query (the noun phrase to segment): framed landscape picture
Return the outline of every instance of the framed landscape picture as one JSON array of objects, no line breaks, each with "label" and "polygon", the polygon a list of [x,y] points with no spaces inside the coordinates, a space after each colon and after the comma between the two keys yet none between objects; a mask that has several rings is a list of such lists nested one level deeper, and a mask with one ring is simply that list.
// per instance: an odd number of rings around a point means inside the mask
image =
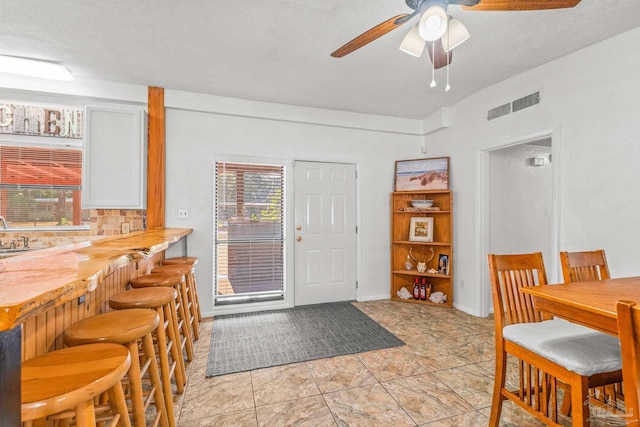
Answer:
[{"label": "framed landscape picture", "polygon": [[409,239],[411,241],[429,242],[433,242],[433,235],[434,217],[412,217],[410,222]]},{"label": "framed landscape picture", "polygon": [[395,161],[395,191],[412,191],[435,190],[447,190],[449,186],[449,157],[442,157],[438,158],[432,158]]}]

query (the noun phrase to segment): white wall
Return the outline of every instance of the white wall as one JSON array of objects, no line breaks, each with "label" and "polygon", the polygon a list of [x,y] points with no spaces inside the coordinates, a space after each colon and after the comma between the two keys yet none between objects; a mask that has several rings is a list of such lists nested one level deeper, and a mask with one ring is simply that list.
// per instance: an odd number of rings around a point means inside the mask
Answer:
[{"label": "white wall", "polygon": [[[552,253],[551,235],[552,225],[552,176],[551,172],[552,164],[548,161],[551,147],[525,144],[519,144],[489,152],[489,188],[488,249],[490,253],[504,254],[509,253],[525,253],[541,251],[546,259],[556,255]],[[532,166],[528,160],[535,157],[545,159],[545,164],[541,166]]]},{"label": "white wall", "polygon": [[[167,107],[166,116],[167,175],[166,180],[166,226],[191,227],[195,231],[188,238],[189,254],[199,257],[197,269],[198,287],[203,314],[212,313],[213,271],[213,221],[214,161],[222,156],[241,156],[285,159],[289,176],[294,176],[291,167],[293,160],[354,163],[358,172],[358,229],[358,300],[383,299],[389,298],[389,194],[393,189],[395,160],[422,157],[423,137],[418,133],[414,135],[398,133],[398,129],[421,132],[422,121],[403,121],[399,123],[390,118],[358,115],[297,107],[291,109],[271,104],[237,100],[225,105],[228,99],[168,91],[166,98]],[[288,230],[287,283],[292,284],[293,248],[291,244],[294,223],[290,221]],[[189,209],[189,219],[177,219],[177,209]],[[290,184],[286,191],[287,201],[293,201],[293,188]],[[291,293],[286,303],[291,303]],[[293,210],[287,212],[293,217]]]},{"label": "white wall", "polygon": [[[480,91],[451,108],[451,128],[427,136],[428,156],[447,155],[451,157],[451,184],[455,201],[454,234],[456,264],[455,305],[474,314],[483,313],[481,285],[482,272],[486,271],[486,260],[481,256],[480,211],[477,193],[482,177],[479,173],[480,152],[532,134],[554,133],[554,162],[559,161],[558,175],[553,178],[558,186],[559,216],[559,249],[572,251],[605,248],[613,277],[640,274],[640,228],[637,221],[640,211],[640,200],[636,195],[640,177],[640,52],[637,47],[640,37],[640,27],[628,32],[556,60]],[[542,88],[542,104],[490,122],[485,121],[487,110],[530,93]],[[548,277],[552,282],[560,277]]]}]

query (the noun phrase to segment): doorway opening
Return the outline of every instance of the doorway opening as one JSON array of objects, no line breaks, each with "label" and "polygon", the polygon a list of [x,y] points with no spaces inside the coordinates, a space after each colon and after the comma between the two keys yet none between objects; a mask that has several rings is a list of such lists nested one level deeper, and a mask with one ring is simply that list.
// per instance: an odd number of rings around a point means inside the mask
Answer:
[{"label": "doorway opening", "polygon": [[558,185],[559,157],[559,130],[556,129],[513,139],[479,151],[479,169],[480,173],[479,190],[480,243],[478,253],[479,275],[482,281],[481,291],[482,307],[481,315],[486,316],[493,312],[490,281],[486,260],[489,253],[505,254],[542,252],[549,281],[556,280],[558,273],[559,221]]}]

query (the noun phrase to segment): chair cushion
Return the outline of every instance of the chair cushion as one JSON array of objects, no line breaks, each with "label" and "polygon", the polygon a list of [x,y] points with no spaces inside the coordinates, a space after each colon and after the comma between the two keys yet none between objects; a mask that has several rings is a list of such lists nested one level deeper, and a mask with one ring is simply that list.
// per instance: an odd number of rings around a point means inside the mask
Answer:
[{"label": "chair cushion", "polygon": [[560,319],[556,319],[541,322],[514,324],[503,327],[503,338],[540,355],[573,372],[586,376],[620,370],[622,365],[621,358],[620,344],[618,338],[583,326]]}]

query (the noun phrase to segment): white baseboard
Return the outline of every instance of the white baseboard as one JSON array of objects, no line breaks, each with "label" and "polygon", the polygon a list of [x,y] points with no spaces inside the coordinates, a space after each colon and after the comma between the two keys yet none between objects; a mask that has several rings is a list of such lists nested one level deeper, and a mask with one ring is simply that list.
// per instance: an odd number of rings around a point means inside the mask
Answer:
[{"label": "white baseboard", "polygon": [[486,316],[482,316],[481,312],[476,310],[473,310],[465,306],[463,306],[454,302],[453,307],[459,310],[476,317],[484,317]]},{"label": "white baseboard", "polygon": [[361,302],[368,301],[385,300],[389,300],[390,298],[389,294],[385,294],[381,295],[374,295],[365,297],[361,297],[358,301],[363,301]]}]

